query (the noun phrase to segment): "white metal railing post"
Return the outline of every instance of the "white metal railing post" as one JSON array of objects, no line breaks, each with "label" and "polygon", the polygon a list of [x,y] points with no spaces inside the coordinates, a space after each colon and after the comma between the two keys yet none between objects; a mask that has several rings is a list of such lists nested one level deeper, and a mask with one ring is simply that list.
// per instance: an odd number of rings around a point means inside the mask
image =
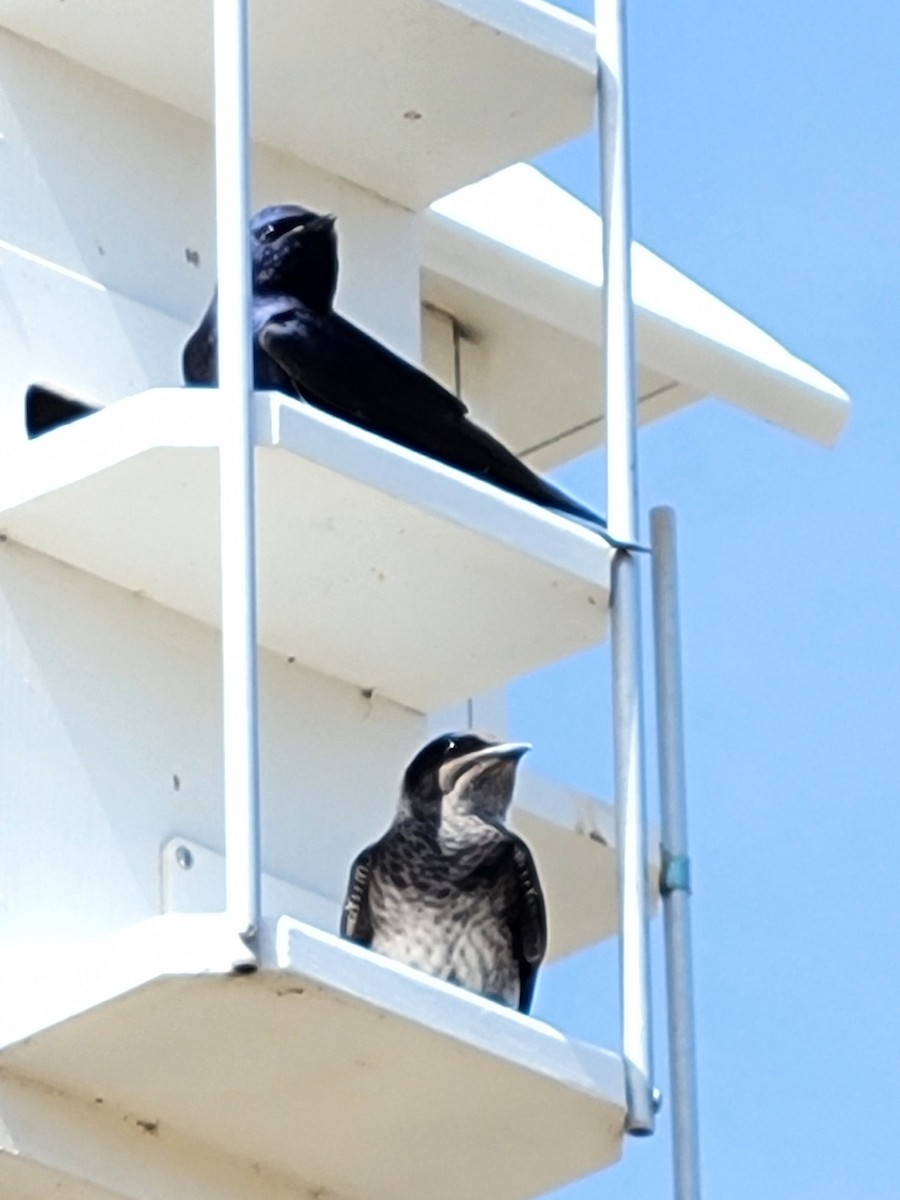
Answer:
[{"label": "white metal railing post", "polygon": [[257,962],[256,947],[260,921],[260,839],[253,403],[249,222],[249,93],[247,0],[214,0],[216,203],[218,298],[218,381],[223,409],[219,452],[220,488],[225,829],[226,833],[226,907],[229,918],[248,949],[247,958],[235,963],[236,969],[253,969]]},{"label": "white metal railing post", "polygon": [[[611,628],[616,822],[619,872],[621,1006],[622,1042],[628,1110],[627,1129],[636,1135],[653,1132],[656,1098],[653,1089],[647,915],[647,840],[644,790],[641,629],[639,563],[634,552],[618,548],[613,555],[611,574]],[[636,413],[630,257],[631,245],[628,182],[628,147],[624,0],[595,0],[598,123],[600,137],[604,288],[604,343],[603,366],[606,403],[608,476],[608,519],[610,532],[621,542],[634,545],[638,538]]]},{"label": "white metal railing post", "polygon": [[674,1183],[676,1200],[700,1200],[699,1140],[698,1135],[690,914],[690,875],[687,831],[678,592],[676,523],[673,509],[659,506],[651,511],[652,572],[661,825],[661,892],[663,897],[667,991]]}]

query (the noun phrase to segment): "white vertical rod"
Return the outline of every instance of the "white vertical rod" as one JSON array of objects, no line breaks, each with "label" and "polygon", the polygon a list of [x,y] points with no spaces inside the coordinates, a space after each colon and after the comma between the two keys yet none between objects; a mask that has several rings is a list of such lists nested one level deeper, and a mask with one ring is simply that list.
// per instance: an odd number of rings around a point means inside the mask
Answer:
[{"label": "white vertical rod", "polygon": [[[614,552],[611,576],[611,635],[616,819],[619,873],[622,1050],[625,1067],[629,1133],[653,1133],[655,1108],[652,1073],[647,914],[647,844],[643,768],[642,663],[639,565],[634,552],[620,549]],[[638,538],[637,461],[630,253],[631,245],[628,185],[628,141],[625,66],[625,0],[595,0],[598,123],[600,135],[604,289],[604,381],[606,401],[608,477],[608,518],[610,532],[623,543],[634,544]]]},{"label": "white vertical rod", "polygon": [[[453,360],[454,394],[458,400],[462,401],[462,330],[459,322],[455,315],[449,314],[452,336]],[[469,697],[466,701],[466,728],[470,730],[474,729],[474,697]]]},{"label": "white vertical rod", "polygon": [[658,746],[661,811],[661,891],[663,896],[673,1143],[673,1170],[676,1200],[700,1200],[699,1139],[698,1135],[690,910],[690,877],[687,828],[678,589],[676,523],[674,511],[667,506],[651,510],[651,534]]},{"label": "white vertical rod", "polygon": [[259,773],[252,352],[249,227],[248,42],[247,0],[214,0],[217,270],[218,274],[218,379],[223,410],[219,458],[220,484],[225,827],[226,839],[226,905],[229,918],[249,952],[235,967],[251,971],[256,964],[256,943],[260,922]]}]

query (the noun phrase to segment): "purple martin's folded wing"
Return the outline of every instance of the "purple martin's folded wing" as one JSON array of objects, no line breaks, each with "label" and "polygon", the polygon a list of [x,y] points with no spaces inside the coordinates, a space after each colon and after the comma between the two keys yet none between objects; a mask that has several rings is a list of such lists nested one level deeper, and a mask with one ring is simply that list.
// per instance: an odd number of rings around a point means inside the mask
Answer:
[{"label": "purple martin's folded wing", "polygon": [[340,935],[363,946],[370,946],[373,934],[369,904],[369,890],[374,852],[374,847],[369,847],[358,855],[351,869],[347,893],[341,916]]},{"label": "purple martin's folded wing", "polygon": [[519,1010],[525,1013],[530,1009],[538,968],[546,953],[547,941],[546,913],[542,890],[533,858],[525,843],[515,838],[513,859],[518,885],[517,902],[512,916],[516,953],[518,958],[520,975],[520,989]]},{"label": "purple martin's folded wing", "polygon": [[549,509],[575,516],[603,529],[605,520],[533,472],[500,442],[470,419],[462,402],[425,373],[335,313],[317,314],[298,303],[294,310],[274,317],[259,333],[260,344],[292,380],[303,397],[328,412]]}]

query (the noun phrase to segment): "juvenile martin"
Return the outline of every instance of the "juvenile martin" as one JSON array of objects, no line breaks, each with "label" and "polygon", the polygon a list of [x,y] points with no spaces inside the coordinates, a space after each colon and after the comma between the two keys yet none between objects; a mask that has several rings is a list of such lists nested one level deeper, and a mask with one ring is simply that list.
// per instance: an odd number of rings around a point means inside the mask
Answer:
[{"label": "juvenile martin", "polygon": [[491,742],[470,732],[437,737],[415,756],[405,773],[395,819],[384,836],[360,854],[352,866],[341,923],[342,936],[401,962],[525,1012],[530,1008],[537,972],[546,950],[546,918],[542,892],[532,856],[524,842],[505,827],[519,759],[530,748],[527,744]]}]

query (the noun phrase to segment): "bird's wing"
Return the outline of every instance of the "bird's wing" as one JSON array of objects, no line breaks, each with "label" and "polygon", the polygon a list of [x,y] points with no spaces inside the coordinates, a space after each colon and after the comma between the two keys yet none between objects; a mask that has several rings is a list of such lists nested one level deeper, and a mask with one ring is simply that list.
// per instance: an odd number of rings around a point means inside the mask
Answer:
[{"label": "bird's wing", "polygon": [[542,891],[533,857],[524,842],[515,837],[513,844],[513,862],[518,888],[517,898],[512,917],[520,975],[519,1011],[529,1012],[535,986],[537,970],[546,952],[547,938],[546,912]]},{"label": "bird's wing", "polygon": [[468,418],[465,404],[424,372],[397,355],[334,312],[320,316],[298,303],[292,312],[275,315],[258,333],[259,343],[293,381],[302,397],[326,411],[541,505],[577,516],[603,529],[604,520],[536,474],[499,441]]},{"label": "bird's wing", "polygon": [[[259,390],[280,390],[291,396],[296,395],[296,387],[273,358],[261,348],[258,335],[272,317],[293,310],[296,302],[291,296],[268,295],[253,297],[253,357],[254,387]],[[182,372],[185,383],[192,386],[216,386],[218,379],[217,292],[199,325],[186,342],[182,354]]]},{"label": "bird's wing", "polygon": [[299,391],[315,404],[400,442],[416,434],[416,423],[429,420],[438,422],[465,417],[466,405],[431,378],[336,313],[316,314],[298,302],[292,312],[275,315],[259,333],[260,343],[294,381]]},{"label": "bird's wing", "polygon": [[340,931],[341,936],[365,946],[370,946],[373,934],[369,904],[369,891],[375,846],[370,846],[359,854],[351,868],[347,893],[341,916]]}]

